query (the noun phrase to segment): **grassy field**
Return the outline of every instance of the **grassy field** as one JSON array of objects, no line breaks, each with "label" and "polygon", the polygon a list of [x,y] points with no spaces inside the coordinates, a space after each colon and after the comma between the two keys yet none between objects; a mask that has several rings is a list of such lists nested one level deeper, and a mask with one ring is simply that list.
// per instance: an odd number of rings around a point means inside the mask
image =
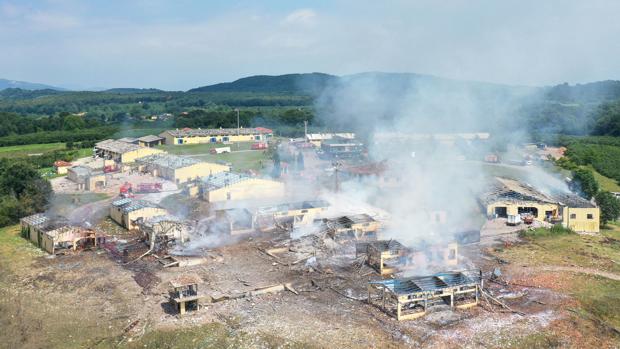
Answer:
[{"label": "grassy field", "polygon": [[620,192],[620,186],[617,181],[611,178],[604,176],[598,172],[590,165],[586,166],[580,166],[584,168],[591,170],[596,180],[599,184],[601,190],[613,192]]},{"label": "grassy field", "polygon": [[[165,145],[158,147],[172,154],[191,156],[195,159],[208,162],[225,163],[230,163],[235,171],[245,171],[249,170],[260,171],[271,165],[271,161],[265,152],[260,150],[254,151],[250,150],[251,146],[254,142],[242,142],[229,145],[205,143],[207,144],[171,145]],[[223,147],[230,147],[233,153],[213,154],[208,153],[213,148],[220,148]]]},{"label": "grassy field", "polygon": [[[620,274],[620,224],[614,222],[609,225],[609,229],[602,230],[600,236],[594,236],[573,234],[532,234],[525,238],[526,243],[513,246],[502,250],[498,255],[503,259],[520,265],[525,264],[530,267],[555,266],[575,268],[587,268]],[[570,293],[579,303],[579,308],[575,310],[579,316],[596,322],[601,321],[620,330],[620,282],[599,276],[582,273],[576,273],[562,272],[562,280],[570,280],[571,288]]]},{"label": "grassy field", "polygon": [[66,148],[65,143],[51,143],[47,144],[35,144],[14,146],[0,147],[0,157],[13,157],[26,156],[34,154],[39,154],[51,151],[58,150],[63,150]]}]

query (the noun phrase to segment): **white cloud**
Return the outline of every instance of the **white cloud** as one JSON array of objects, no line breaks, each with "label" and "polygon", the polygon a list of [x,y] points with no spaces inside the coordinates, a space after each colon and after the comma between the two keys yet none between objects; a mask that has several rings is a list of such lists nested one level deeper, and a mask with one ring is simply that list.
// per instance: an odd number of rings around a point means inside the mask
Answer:
[{"label": "white cloud", "polygon": [[309,25],[314,24],[317,14],[314,10],[308,8],[304,9],[299,9],[292,12],[285,17],[284,22],[286,24],[292,24],[294,25],[298,24],[305,25]]}]

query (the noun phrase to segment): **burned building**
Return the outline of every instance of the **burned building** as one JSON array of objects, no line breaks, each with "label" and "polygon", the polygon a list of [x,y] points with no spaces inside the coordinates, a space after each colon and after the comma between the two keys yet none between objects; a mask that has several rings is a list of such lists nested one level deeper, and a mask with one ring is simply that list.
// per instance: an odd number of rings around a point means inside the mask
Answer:
[{"label": "burned building", "polygon": [[356,244],[356,257],[362,256],[366,256],[366,264],[373,268],[381,275],[387,275],[404,271],[427,270],[430,268],[438,268],[445,269],[446,267],[458,265],[458,245],[456,242],[446,243],[437,243],[433,244],[421,243],[413,247],[407,247],[397,241],[393,240],[382,240],[367,242],[361,242]]},{"label": "burned building", "polygon": [[463,309],[475,306],[479,303],[483,285],[482,276],[480,270],[464,270],[462,271],[445,272],[427,276],[420,276],[395,279],[370,281],[368,285],[368,303],[377,306],[390,315],[399,320],[415,319],[425,315],[429,308],[440,304],[448,305],[452,308]]},{"label": "burned building", "polygon": [[129,230],[133,230],[138,228],[136,221],[140,218],[146,219],[151,217],[165,215],[168,213],[166,210],[151,202],[143,200],[139,200],[128,198],[124,198],[112,202],[110,209],[110,217],[120,225]]},{"label": "burned building", "polygon": [[20,220],[21,232],[22,236],[50,254],[56,254],[64,250],[75,250],[79,248],[95,247],[105,242],[106,238],[104,234],[93,230],[75,226],[68,225],[68,221],[61,217],[48,217],[43,214],[37,214],[25,217]]},{"label": "burned building", "polygon": [[135,220],[135,224],[149,246],[151,250],[163,250],[178,244],[183,244],[189,240],[189,227],[176,216],[168,215],[158,215],[160,216],[146,217],[141,217]]},{"label": "burned building", "polygon": [[356,136],[355,133],[308,133],[305,138],[306,142],[311,144],[316,147],[320,148],[323,142],[331,140],[335,138],[349,140],[354,140]]},{"label": "burned building", "polygon": [[323,230],[327,232],[333,239],[350,239],[354,240],[371,239],[377,239],[379,235],[379,231],[381,227],[381,223],[367,214],[358,214],[354,215],[350,215],[333,218],[326,218],[319,221],[323,224]]},{"label": "burned building", "polygon": [[173,289],[170,299],[173,304],[180,315],[184,315],[188,311],[198,311],[200,306],[198,302],[206,296],[198,291],[198,285],[203,283],[201,278],[194,274],[190,274],[188,275],[181,275],[170,281],[170,283]]},{"label": "burned building", "polygon": [[364,150],[364,144],[354,139],[347,138],[338,136],[335,136],[329,140],[325,140],[321,142],[321,148],[322,156],[333,159],[341,159],[352,158],[360,156]]},{"label": "burned building", "polygon": [[161,137],[153,135],[146,135],[148,136],[144,136],[137,139],[137,143],[139,146],[146,147],[153,147],[164,144],[165,140],[163,137]]},{"label": "burned building", "polygon": [[507,218],[508,216],[523,215],[531,216],[535,220],[561,224],[566,227],[576,231],[591,232],[599,232],[600,216],[600,210],[590,202],[573,194],[545,194],[531,186],[512,179],[498,177],[490,184],[489,189],[480,196],[479,201],[485,210],[488,217]]},{"label": "burned building", "polygon": [[106,177],[104,171],[97,171],[85,166],[77,166],[67,169],[67,178],[77,184],[78,190],[82,190],[91,191],[98,188],[102,188],[106,186]]},{"label": "burned building", "polygon": [[255,232],[256,225],[255,224],[255,217],[249,209],[243,208],[234,208],[230,209],[225,209],[216,211],[216,220],[214,224],[211,228],[211,230],[216,230],[215,233],[223,233],[231,235],[247,234]]},{"label": "burned building", "polygon": [[329,203],[323,200],[313,200],[311,201],[306,201],[290,203],[261,207],[256,210],[256,216],[257,224],[261,227],[269,227],[275,225],[282,226],[286,226],[290,228],[301,225],[307,225],[313,223],[316,217],[327,210],[329,206]]}]

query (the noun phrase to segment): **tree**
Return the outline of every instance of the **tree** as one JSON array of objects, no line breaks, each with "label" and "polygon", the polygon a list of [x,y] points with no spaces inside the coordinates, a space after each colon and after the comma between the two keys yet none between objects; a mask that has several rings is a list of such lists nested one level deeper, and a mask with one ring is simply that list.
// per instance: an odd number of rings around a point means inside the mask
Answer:
[{"label": "tree", "polygon": [[594,177],[592,171],[585,169],[579,169],[573,171],[573,182],[574,184],[572,189],[575,190],[581,191],[586,198],[590,199],[596,195],[599,189],[598,183]]},{"label": "tree", "polygon": [[66,130],[76,130],[81,129],[85,127],[85,121],[80,116],[76,115],[68,115],[64,117],[63,122],[63,128]]},{"label": "tree", "polygon": [[613,194],[607,191],[602,191],[597,194],[595,198],[596,202],[600,209],[600,222],[601,226],[607,225],[607,222],[615,220],[620,216],[620,200],[616,198]]}]

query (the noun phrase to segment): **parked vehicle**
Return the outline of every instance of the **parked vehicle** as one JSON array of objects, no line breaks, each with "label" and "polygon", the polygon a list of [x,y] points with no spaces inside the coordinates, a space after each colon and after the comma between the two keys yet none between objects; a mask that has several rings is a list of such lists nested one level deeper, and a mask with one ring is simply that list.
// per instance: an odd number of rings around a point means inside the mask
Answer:
[{"label": "parked vehicle", "polygon": [[126,182],[120,187],[119,191],[119,195],[124,198],[132,198],[134,197],[133,190],[131,183]]},{"label": "parked vehicle", "polygon": [[213,148],[209,151],[211,155],[212,154],[218,154],[229,153],[231,152],[231,148],[229,147],[223,147],[219,148]]},{"label": "parked vehicle", "polygon": [[521,216],[519,215],[508,215],[507,220],[507,225],[512,226],[516,226],[521,224],[522,223]]},{"label": "parked vehicle", "polygon": [[529,214],[522,214],[521,218],[524,223],[528,225],[530,225],[532,224],[534,220],[534,216],[533,215],[528,213]]},{"label": "parked vehicle", "polygon": [[263,150],[268,149],[268,144],[263,142],[258,142],[260,143],[253,143],[251,147],[252,150]]}]

